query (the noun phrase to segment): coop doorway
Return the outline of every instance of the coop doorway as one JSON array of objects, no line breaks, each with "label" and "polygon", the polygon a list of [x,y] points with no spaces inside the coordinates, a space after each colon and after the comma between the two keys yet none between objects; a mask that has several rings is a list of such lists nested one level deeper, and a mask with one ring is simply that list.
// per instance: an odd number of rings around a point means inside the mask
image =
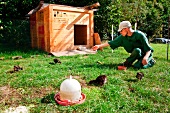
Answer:
[{"label": "coop doorway", "polygon": [[74,45],[87,45],[87,25],[74,25]]}]

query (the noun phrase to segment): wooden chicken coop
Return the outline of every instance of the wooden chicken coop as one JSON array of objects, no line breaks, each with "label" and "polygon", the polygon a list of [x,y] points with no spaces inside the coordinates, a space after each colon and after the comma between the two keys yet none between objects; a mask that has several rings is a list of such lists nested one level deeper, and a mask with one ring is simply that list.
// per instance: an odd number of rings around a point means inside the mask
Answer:
[{"label": "wooden chicken coop", "polygon": [[61,51],[74,50],[78,48],[80,46],[86,46],[84,47],[89,48],[94,45],[93,38],[94,31],[93,10],[89,10],[82,7],[75,7],[63,5],[51,4],[45,4],[45,6],[43,2],[43,6],[34,13],[30,15],[30,20],[31,40],[32,48],[36,48],[41,49],[47,52],[57,52]]}]

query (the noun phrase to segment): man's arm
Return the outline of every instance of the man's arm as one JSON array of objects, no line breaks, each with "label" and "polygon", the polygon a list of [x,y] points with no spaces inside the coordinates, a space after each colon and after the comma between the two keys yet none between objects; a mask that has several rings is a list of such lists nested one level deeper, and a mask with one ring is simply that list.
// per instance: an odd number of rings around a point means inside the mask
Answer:
[{"label": "man's arm", "polygon": [[148,61],[147,61],[151,53],[151,50],[149,50],[149,52],[148,50],[143,58],[142,63],[144,65],[148,64]]},{"label": "man's arm", "polygon": [[96,51],[97,49],[102,48],[109,46],[110,46],[108,43],[108,42],[98,45],[96,45],[92,47],[92,50]]}]

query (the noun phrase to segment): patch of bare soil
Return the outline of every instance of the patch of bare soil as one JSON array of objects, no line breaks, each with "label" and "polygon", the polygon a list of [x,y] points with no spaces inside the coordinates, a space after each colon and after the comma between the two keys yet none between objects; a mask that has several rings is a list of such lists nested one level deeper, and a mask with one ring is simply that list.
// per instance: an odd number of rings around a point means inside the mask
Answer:
[{"label": "patch of bare soil", "polygon": [[55,92],[55,90],[58,90],[51,87],[46,88],[48,87],[37,88],[30,88],[26,90],[28,91],[26,91],[22,88],[15,89],[10,87],[11,86],[3,86],[1,87],[0,88],[0,103],[2,103],[6,105],[14,106],[18,106],[21,102],[26,104],[27,103],[26,98],[32,98],[30,99],[38,98],[42,98],[48,94],[52,93],[50,92]]},{"label": "patch of bare soil", "polygon": [[23,97],[22,96],[18,91],[17,93],[17,90],[12,88],[9,86],[4,86],[0,87],[0,103],[4,103],[5,105],[9,105],[18,104],[18,102],[22,100]]}]

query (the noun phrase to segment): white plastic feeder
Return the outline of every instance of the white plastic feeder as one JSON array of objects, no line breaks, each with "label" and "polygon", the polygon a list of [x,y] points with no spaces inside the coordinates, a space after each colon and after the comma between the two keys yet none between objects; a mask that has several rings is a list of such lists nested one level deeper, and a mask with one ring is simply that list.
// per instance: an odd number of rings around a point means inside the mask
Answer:
[{"label": "white plastic feeder", "polygon": [[71,75],[70,78],[63,81],[60,86],[60,100],[62,101],[66,100],[73,101],[77,101],[81,100],[81,96],[82,98],[81,93],[81,86],[79,82],[75,79],[74,78],[73,80]]}]

